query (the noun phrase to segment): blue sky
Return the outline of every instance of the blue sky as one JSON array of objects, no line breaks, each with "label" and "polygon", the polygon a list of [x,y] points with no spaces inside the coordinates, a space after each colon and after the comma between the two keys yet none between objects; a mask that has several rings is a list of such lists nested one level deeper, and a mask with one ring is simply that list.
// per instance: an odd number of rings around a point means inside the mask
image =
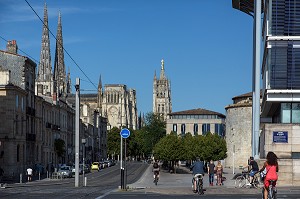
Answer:
[{"label": "blue sky", "polygon": [[[165,68],[166,76],[171,80],[173,112],[198,108],[202,108],[226,114],[224,107],[232,103],[232,97],[249,92],[252,88],[252,36],[253,18],[232,8],[231,0],[216,0],[212,1],[198,0],[90,0],[86,1],[72,0],[52,0],[47,2],[49,18],[49,28],[56,37],[58,14],[61,10],[64,47],[92,82],[97,86],[100,74],[103,84],[125,84],[130,88],[136,89],[137,97],[138,112],[146,113],[152,111],[152,92],[154,72],[159,74],[160,70],[161,59],[165,59]],[[0,0],[0,36],[7,40],[17,40],[18,47],[39,62],[40,56],[42,29],[42,23],[24,0]],[[81,80],[81,88],[87,92],[91,92],[96,89],[74,63],[65,52],[65,66],[71,70],[72,84],[78,76]],[[28,0],[31,5],[40,17],[43,18],[44,1]],[[54,61],[55,45],[55,39],[50,35],[52,66]],[[0,49],[5,50],[6,42],[0,38]]]}]

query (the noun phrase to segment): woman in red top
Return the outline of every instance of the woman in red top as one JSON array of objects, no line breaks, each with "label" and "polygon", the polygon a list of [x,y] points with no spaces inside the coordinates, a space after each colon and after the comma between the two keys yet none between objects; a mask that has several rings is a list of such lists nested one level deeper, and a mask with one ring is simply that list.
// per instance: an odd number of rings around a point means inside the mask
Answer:
[{"label": "woman in red top", "polygon": [[268,194],[269,180],[275,180],[274,187],[276,184],[276,180],[277,182],[278,177],[277,173],[279,169],[278,164],[277,157],[275,153],[270,151],[271,152],[268,152],[266,159],[266,163],[265,161],[263,168],[259,171],[261,172],[266,168],[267,173],[265,178],[264,181],[264,198],[266,199]]}]

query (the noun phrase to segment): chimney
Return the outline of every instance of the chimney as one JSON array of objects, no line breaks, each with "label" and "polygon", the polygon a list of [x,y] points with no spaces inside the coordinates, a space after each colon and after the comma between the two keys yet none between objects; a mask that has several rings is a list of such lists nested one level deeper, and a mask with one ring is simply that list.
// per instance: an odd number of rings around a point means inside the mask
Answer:
[{"label": "chimney", "polygon": [[18,48],[17,43],[16,45],[16,40],[11,40],[13,41],[8,41],[7,44],[7,52],[15,54],[17,54]]}]

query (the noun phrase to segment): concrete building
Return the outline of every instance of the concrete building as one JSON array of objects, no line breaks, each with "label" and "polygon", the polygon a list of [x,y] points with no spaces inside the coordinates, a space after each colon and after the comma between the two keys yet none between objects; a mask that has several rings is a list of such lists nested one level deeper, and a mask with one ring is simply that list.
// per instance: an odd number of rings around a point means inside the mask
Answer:
[{"label": "concrete building", "polygon": [[161,115],[164,119],[165,121],[168,117],[168,113],[169,115],[172,111],[171,92],[171,84],[165,74],[164,60],[161,60],[161,67],[160,76],[157,80],[156,73],[155,71],[153,82],[153,113]]},{"label": "concrete building", "polygon": [[225,136],[225,116],[220,113],[208,110],[198,108],[198,109],[187,110],[185,111],[173,112],[169,114],[169,117],[166,122],[166,131],[168,135],[172,132],[175,132],[183,137],[186,133],[190,133],[193,135],[205,135],[207,132],[216,133],[221,136]]},{"label": "concrete building", "polygon": [[263,89],[262,96],[263,98],[261,110],[261,117],[269,121],[262,124],[260,139],[260,157],[265,159],[267,152],[272,151],[278,155],[280,168],[279,177],[279,184],[292,185],[300,185],[300,93],[300,61],[299,63],[300,50],[299,46],[300,40],[300,27],[299,29],[300,16],[298,12],[300,5],[299,1],[273,0],[265,0],[262,34],[263,35],[264,51],[262,63],[262,75]]}]

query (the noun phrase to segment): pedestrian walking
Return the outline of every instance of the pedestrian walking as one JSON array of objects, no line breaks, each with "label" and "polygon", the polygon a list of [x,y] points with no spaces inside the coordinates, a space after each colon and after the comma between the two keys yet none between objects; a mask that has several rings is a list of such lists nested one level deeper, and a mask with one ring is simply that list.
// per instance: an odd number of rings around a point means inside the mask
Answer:
[{"label": "pedestrian walking", "polygon": [[32,176],[33,170],[29,167],[27,170],[27,172],[28,182],[32,181]]},{"label": "pedestrian walking", "polygon": [[222,184],[222,179],[223,167],[220,160],[219,162],[218,160],[218,163],[216,167],[217,181],[216,185],[217,185],[221,186]]},{"label": "pedestrian walking", "polygon": [[213,186],[214,180],[215,165],[213,161],[214,160],[210,160],[210,162],[207,167],[208,171],[209,178],[209,182],[210,186]]}]

